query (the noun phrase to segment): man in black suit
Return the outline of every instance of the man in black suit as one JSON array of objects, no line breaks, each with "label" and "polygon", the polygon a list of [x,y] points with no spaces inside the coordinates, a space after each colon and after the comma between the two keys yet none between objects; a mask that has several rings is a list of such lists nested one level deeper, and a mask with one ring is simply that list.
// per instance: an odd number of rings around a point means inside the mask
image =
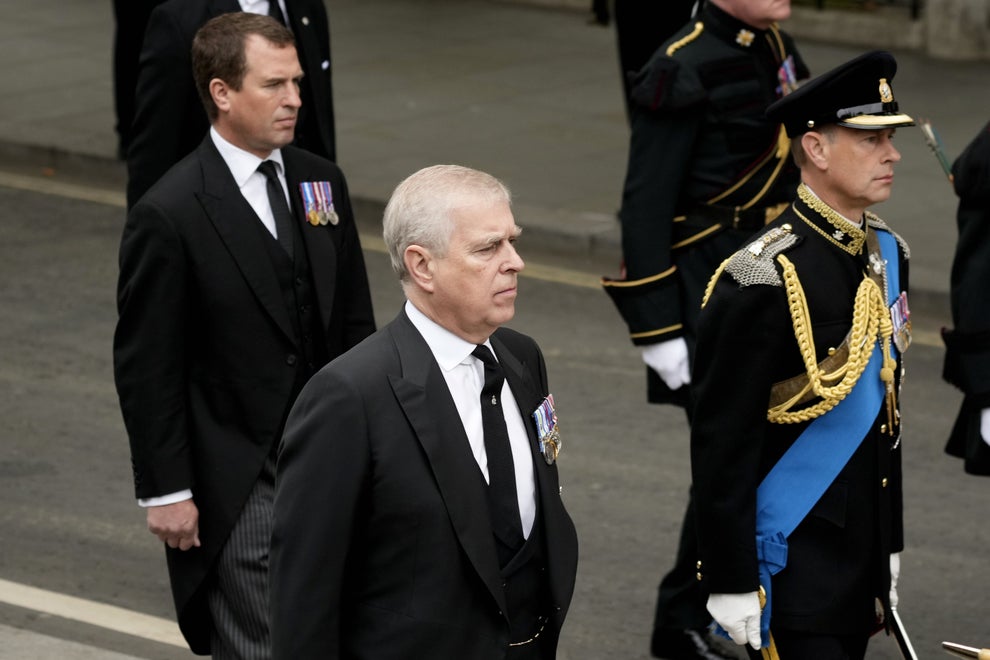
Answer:
[{"label": "man in black suit", "polygon": [[119,319],[114,339],[115,379],[131,447],[137,498],[147,507],[148,528],[164,542],[180,628],[194,652],[223,657],[268,657],[270,653],[266,608],[268,547],[276,446],[292,401],[313,372],[375,331],[370,293],[344,177],[335,164],[289,145],[300,104],[297,82],[302,74],[290,31],[269,17],[237,12],[212,19],[198,32],[192,48],[196,83],[213,125],[197,149],[172,168],[130,211],[120,244]]},{"label": "man in black suit", "polygon": [[324,369],[307,385],[290,414],[279,459],[271,559],[271,616],[274,657],[285,660],[316,658],[547,659],[555,656],[560,631],[573,591],[577,559],[576,531],[561,499],[556,462],[560,442],[542,354],[532,339],[500,326],[513,318],[518,272],[525,266],[513,246],[518,234],[504,186],[492,176],[463,167],[438,165],[418,171],[399,185],[384,212],[384,238],[408,300],[391,324]]},{"label": "man in black suit", "polygon": [[289,26],[295,37],[297,53],[305,75],[301,83],[302,106],[296,126],[294,145],[336,162],[331,73],[329,23],[322,0],[169,0],[152,11],[144,38],[139,67],[133,123],[127,155],[128,173],[127,200],[129,209],[174,164],[196,148],[209,125],[190,73],[190,49],[195,32],[211,18],[225,13],[241,11],[271,15]]}]

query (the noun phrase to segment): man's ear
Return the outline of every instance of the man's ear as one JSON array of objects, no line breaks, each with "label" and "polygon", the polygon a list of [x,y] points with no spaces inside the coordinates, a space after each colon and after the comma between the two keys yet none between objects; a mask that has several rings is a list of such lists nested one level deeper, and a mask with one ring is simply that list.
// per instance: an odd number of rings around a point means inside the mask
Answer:
[{"label": "man's ear", "polygon": [[815,131],[808,131],[801,136],[801,146],[805,153],[808,162],[818,169],[823,171],[828,168],[830,152],[829,147],[829,142],[827,136],[822,133]]},{"label": "man's ear", "polygon": [[410,245],[404,250],[403,258],[411,283],[427,292],[432,292],[434,288],[434,273],[435,259],[427,248],[417,245]]},{"label": "man's ear", "polygon": [[210,80],[208,88],[214,103],[220,112],[225,112],[229,111],[230,105],[230,89],[226,82],[218,78],[214,78]]}]

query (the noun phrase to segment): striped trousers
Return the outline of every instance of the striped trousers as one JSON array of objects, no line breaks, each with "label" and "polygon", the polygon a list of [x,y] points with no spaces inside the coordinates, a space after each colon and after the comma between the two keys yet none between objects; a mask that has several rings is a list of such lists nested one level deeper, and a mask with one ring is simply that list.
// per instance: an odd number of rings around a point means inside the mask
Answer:
[{"label": "striped trousers", "polygon": [[212,657],[217,660],[271,660],[271,644],[268,620],[268,583],[269,551],[274,493],[274,460],[269,457],[228,539],[220,553],[214,572],[214,582],[207,594],[209,608],[214,622],[211,644]]}]

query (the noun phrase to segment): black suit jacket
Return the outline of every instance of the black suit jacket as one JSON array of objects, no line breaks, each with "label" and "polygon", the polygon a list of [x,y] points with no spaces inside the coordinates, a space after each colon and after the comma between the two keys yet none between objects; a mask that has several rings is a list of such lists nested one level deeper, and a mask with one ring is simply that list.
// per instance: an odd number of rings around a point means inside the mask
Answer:
[{"label": "black suit jacket", "polygon": [[[115,378],[131,447],[137,497],[152,497],[191,488],[200,513],[201,547],[184,552],[169,550],[170,575],[180,626],[194,651],[208,649],[210,623],[200,587],[279,435],[290,405],[301,347],[296,343],[284,299],[256,215],[241,194],[210,137],[175,167],[130,211],[121,241],[118,298],[119,319],[114,339]],[[374,326],[368,281],[344,179],[336,165],[291,146],[282,150],[294,210],[309,259],[329,358],[339,355],[371,333]],[[303,219],[299,181],[330,181],[340,224],[313,227]]]},{"label": "black suit jacket", "polygon": [[[135,114],[127,156],[128,168],[127,200],[129,208],[174,164],[194,149],[208,129],[209,122],[192,77],[191,47],[196,31],[210,19],[225,13],[240,11],[238,0],[169,0],[153,10],[146,32],[141,54],[135,100]],[[331,77],[329,24],[324,4],[319,0],[286,0],[290,26],[295,36],[299,60],[305,74],[301,85],[302,107],[296,129],[295,145],[331,160],[336,160]]]},{"label": "black suit jacket", "polygon": [[[504,658],[509,640],[506,606],[492,531],[488,520],[483,481],[444,378],[425,341],[403,312],[396,320],[312,378],[291,412],[279,458],[270,573],[271,619],[275,659],[338,658],[487,660]],[[534,424],[529,416],[547,394],[545,366],[540,351],[532,339],[503,328],[490,338],[530,432],[536,473],[538,506],[545,536],[552,615],[542,636],[544,657],[552,657],[572,594],[577,562],[577,541],[573,524],[562,503],[556,465],[548,465],[538,451]]]}]

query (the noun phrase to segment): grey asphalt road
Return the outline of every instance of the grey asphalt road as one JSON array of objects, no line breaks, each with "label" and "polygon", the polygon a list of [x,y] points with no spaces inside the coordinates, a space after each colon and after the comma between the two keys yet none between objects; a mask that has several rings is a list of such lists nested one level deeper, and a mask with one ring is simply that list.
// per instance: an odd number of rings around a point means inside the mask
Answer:
[{"label": "grey asphalt road", "polygon": [[[144,528],[143,515],[133,502],[128,451],[112,380],[111,359],[117,245],[124,215],[120,207],[0,186],[0,474],[1,578],[169,619],[173,613],[160,546]],[[566,443],[560,459],[564,496],[578,528],[582,548],[577,588],[561,645],[561,659],[646,658],[657,581],[672,559],[689,480],[686,424],[679,410],[644,403],[644,371],[619,319],[603,293],[592,285],[597,268],[527,243],[525,232],[519,247],[538,278],[523,279],[514,327],[534,336],[544,348]],[[986,623],[990,580],[985,551],[988,544],[986,505],[990,481],[964,475],[958,462],[943,455],[942,446],[960,399],[940,378],[942,352],[934,338],[943,320],[921,308],[914,310],[919,339],[908,353],[908,375],[903,396],[908,550],[903,555],[900,609],[921,658],[942,657],[941,640],[990,645],[990,628]],[[102,658],[114,651],[141,658],[184,658],[190,655],[172,647],[7,604],[0,606],[0,657],[11,657],[4,629],[40,634],[33,657],[48,657],[40,639],[72,639]],[[402,296],[383,255],[366,241],[376,312],[383,323],[398,311]],[[898,658],[891,639],[875,639],[869,658]],[[372,225],[381,207],[361,204],[359,210]]]}]

